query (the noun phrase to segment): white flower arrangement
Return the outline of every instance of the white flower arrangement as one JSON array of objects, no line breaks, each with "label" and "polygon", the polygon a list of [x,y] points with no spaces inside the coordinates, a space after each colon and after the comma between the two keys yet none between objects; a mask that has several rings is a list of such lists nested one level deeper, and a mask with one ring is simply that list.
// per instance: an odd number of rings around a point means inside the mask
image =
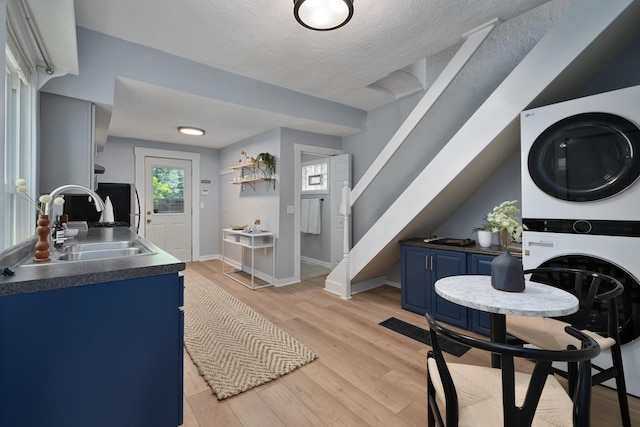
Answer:
[{"label": "white flower arrangement", "polygon": [[518,217],[520,211],[516,206],[517,200],[511,201],[504,201],[485,216],[482,227],[475,228],[478,230],[485,230],[495,232],[506,231],[507,237],[512,241],[519,243],[522,241],[522,232],[527,229],[526,226],[522,225]]},{"label": "white flower arrangement", "polygon": [[28,194],[28,188],[26,185],[26,180],[21,178],[16,181],[16,192],[21,195],[30,203],[38,209],[41,215],[47,215],[46,206],[52,202],[52,200],[55,205],[59,206],[64,204],[64,197],[57,197],[54,199],[48,194],[44,194],[40,196],[37,202],[31,198]]}]

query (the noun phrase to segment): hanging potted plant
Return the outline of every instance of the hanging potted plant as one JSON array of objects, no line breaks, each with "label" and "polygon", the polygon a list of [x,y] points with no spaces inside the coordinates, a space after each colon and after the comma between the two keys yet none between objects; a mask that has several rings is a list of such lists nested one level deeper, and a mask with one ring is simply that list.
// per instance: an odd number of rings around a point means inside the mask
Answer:
[{"label": "hanging potted plant", "polygon": [[271,154],[267,152],[264,152],[257,155],[255,159],[255,168],[256,174],[260,170],[262,170],[266,178],[271,178],[274,173],[275,175],[276,167],[276,162],[275,157]]}]

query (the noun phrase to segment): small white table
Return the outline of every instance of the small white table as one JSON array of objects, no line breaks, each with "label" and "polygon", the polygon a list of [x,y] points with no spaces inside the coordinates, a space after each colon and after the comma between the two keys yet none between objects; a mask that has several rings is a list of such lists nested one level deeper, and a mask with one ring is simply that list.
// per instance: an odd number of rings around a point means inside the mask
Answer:
[{"label": "small white table", "polygon": [[[251,289],[256,289],[272,285],[275,274],[275,233],[262,231],[258,232],[246,232],[242,230],[223,229],[222,266],[222,273],[239,283]],[[227,243],[240,246],[242,250],[240,265],[242,266],[244,258],[244,248],[251,249],[251,268],[250,273],[251,279],[250,284],[244,282],[232,274],[242,271],[242,267],[234,270],[225,272],[225,247]],[[254,286],[254,255],[255,249],[262,249],[272,248],[272,271],[270,281],[268,284],[260,286]]]},{"label": "small white table", "polygon": [[[506,314],[526,316],[554,317],[572,314],[578,310],[579,302],[577,298],[570,293],[555,287],[531,281],[525,281],[525,290],[521,292],[507,292],[494,289],[491,285],[491,276],[471,275],[460,275],[439,279],[435,284],[435,290],[438,295],[445,299],[466,307],[489,312],[491,317],[491,341],[506,343]],[[492,355],[492,366],[499,367],[499,356]]]}]

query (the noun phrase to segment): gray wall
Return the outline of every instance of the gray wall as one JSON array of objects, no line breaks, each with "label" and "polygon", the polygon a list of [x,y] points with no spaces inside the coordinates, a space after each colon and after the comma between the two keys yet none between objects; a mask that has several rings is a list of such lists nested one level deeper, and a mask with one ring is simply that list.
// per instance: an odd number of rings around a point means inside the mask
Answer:
[{"label": "gray wall", "polygon": [[[218,210],[219,200],[218,183],[221,178],[218,173],[218,150],[205,148],[132,139],[109,137],[103,151],[98,153],[95,161],[105,167],[105,173],[98,176],[98,182],[135,183],[135,162],[134,151],[135,147],[195,153],[200,153],[200,179],[206,179],[211,180],[211,184],[201,184],[201,188],[207,188],[210,192],[209,196],[200,196],[200,202],[204,203],[204,207],[200,212],[200,257],[205,258],[211,258],[219,253],[219,242],[217,238],[219,231]],[[198,192],[201,189],[193,189]]]},{"label": "gray wall", "polygon": [[[420,99],[421,95],[415,95],[368,113],[365,132],[341,139],[288,129],[274,130],[242,142],[219,152],[212,151],[202,165],[203,178],[218,182],[219,204],[211,211],[207,199],[202,223],[201,254],[205,256],[221,253],[219,230],[239,215],[246,215],[249,222],[257,215],[264,216],[279,236],[277,276],[283,278],[293,275],[292,257],[294,237],[294,214],[286,214],[286,206],[295,204],[293,144],[328,146],[353,154],[353,179],[357,181]],[[409,138],[407,142],[356,205],[353,213],[354,241],[358,240],[387,208],[404,188],[422,169],[546,31],[560,14],[571,4],[572,0],[555,0],[500,25],[472,58],[467,67],[445,93],[437,108],[429,113]],[[301,110],[310,117],[336,121],[344,114],[352,124],[364,117],[358,111],[210,68],[187,60],[113,38],[78,27],[80,75],[52,79],[43,87],[44,91],[112,105],[115,76],[122,76],[193,93],[216,95],[235,102],[260,108],[274,102],[287,111]],[[266,150],[278,153],[278,188],[269,194],[239,195],[236,187],[222,182],[227,176],[218,176],[219,172],[234,161],[240,147],[258,152]],[[497,187],[494,177],[511,176],[513,164],[511,160],[502,167],[438,229],[438,234],[469,233],[496,200],[519,199],[519,185],[510,180]],[[107,173],[99,179],[105,181],[131,181],[133,174],[133,145],[187,151],[198,149],[146,141],[120,141],[110,138],[104,152],[98,154],[98,162],[107,166]],[[634,58],[605,73],[584,91],[605,91],[616,78],[625,85],[637,84],[638,46],[627,55]],[[456,51],[456,46],[427,58],[426,81],[431,84]],[[267,206],[266,214],[260,211],[259,206]],[[184,77],[176,80],[176,73]]]},{"label": "gray wall", "polygon": [[[519,149],[503,164],[499,166],[494,174],[490,177],[442,224],[438,228],[434,234],[442,237],[475,238],[474,227],[480,224],[482,217],[492,209],[497,204],[505,200],[521,200],[521,180],[520,159],[521,153]],[[637,85],[640,85],[640,74],[636,72],[640,67],[640,38],[628,47],[595,78],[576,94],[575,98]],[[401,280],[399,266],[396,266],[387,273],[388,281],[399,284]]]},{"label": "gray wall", "polygon": [[299,118],[338,124],[358,129],[364,126],[365,115],[364,111],[269,84],[201,64],[153,49],[118,39],[81,27],[77,27],[79,75],[68,75],[50,80],[43,87],[42,91],[109,105],[114,104],[114,85],[117,77],[131,79],[204,97],[293,116]]},{"label": "gray wall", "polygon": [[[240,185],[228,184],[236,177],[240,177],[240,172],[236,171],[230,174],[220,176],[219,190],[220,194],[220,203],[218,212],[220,220],[220,228],[229,228],[230,224],[253,225],[256,218],[261,220],[261,228],[276,233],[277,240],[276,253],[276,277],[279,276],[287,257],[283,253],[284,249],[280,243],[279,226],[281,181],[279,177],[279,169],[281,161],[280,148],[280,129],[275,129],[256,136],[228,146],[220,150],[218,170],[223,171],[227,168],[238,164],[239,153],[243,151],[254,157],[263,152],[270,152],[276,159],[276,171],[277,179],[275,187],[267,188],[266,182],[256,182],[255,190],[246,185],[243,192]],[[272,268],[272,260],[271,255],[259,250],[255,252],[255,269],[270,275]],[[241,248],[235,245],[225,244],[225,255],[239,262],[241,258]],[[251,265],[250,251],[245,251],[244,265]],[[221,234],[213,232],[214,236],[218,234],[217,239],[222,242]]]},{"label": "gray wall", "polygon": [[[340,148],[340,138],[324,135],[283,128],[275,129],[231,145],[220,150],[219,170],[223,171],[228,167],[236,164],[240,151],[244,151],[253,156],[267,150],[276,157],[276,189],[266,187],[263,183],[257,183],[255,191],[250,189],[241,192],[239,186],[227,184],[235,175],[221,175],[220,180],[220,206],[219,213],[221,228],[226,228],[230,224],[252,224],[256,218],[260,218],[264,228],[277,233],[276,264],[276,278],[286,281],[294,275],[294,242],[295,214],[287,214],[286,206],[295,204],[294,145],[299,144],[330,148]],[[256,252],[255,269],[269,274],[271,270],[271,256]],[[230,255],[236,260],[240,259],[239,251],[228,245]],[[245,264],[250,261],[245,254]]]},{"label": "gray wall", "polygon": [[[572,0],[555,0],[499,25],[495,28],[436,104],[421,121],[387,165],[355,204],[353,210],[353,238],[356,243],[387,209],[404,189],[424,168],[537,42],[553,24],[554,19],[570,6]],[[358,181],[364,172],[420,99],[420,94],[370,112],[367,119],[367,131],[343,138],[343,148],[354,156],[354,182]],[[427,76],[431,83],[457,51],[455,47],[427,58]]]},{"label": "gray wall", "polygon": [[[280,206],[283,213],[280,217],[280,222],[281,238],[282,244],[286,246],[288,256],[293,256],[294,252],[295,226],[295,216],[299,213],[291,214],[285,214],[287,206],[295,205],[295,177],[298,172],[295,168],[294,145],[298,144],[319,147],[337,149],[341,149],[342,145],[341,138],[337,137],[291,129],[283,128],[281,144],[282,166],[280,170],[282,183]],[[286,269],[281,277],[292,277],[294,273],[294,266],[290,257]]]}]

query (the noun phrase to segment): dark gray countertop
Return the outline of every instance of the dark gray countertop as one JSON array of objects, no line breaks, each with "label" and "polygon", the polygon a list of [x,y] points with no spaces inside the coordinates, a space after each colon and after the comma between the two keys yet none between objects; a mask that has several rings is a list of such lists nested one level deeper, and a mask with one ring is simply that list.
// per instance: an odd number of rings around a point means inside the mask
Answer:
[{"label": "dark gray countertop", "polygon": [[[400,245],[407,245],[435,249],[478,254],[497,256],[503,254],[504,250],[501,246],[495,245],[488,248],[481,247],[477,243],[469,246],[457,246],[440,244],[436,241],[428,243],[424,242],[424,238],[414,238],[400,241]],[[521,257],[521,249],[517,248],[520,250],[512,249],[510,251],[514,257],[519,258]]]},{"label": "dark gray countertop", "polygon": [[82,231],[75,237],[66,241],[65,245],[80,243],[139,240],[154,253],[117,258],[96,260],[68,261],[57,261],[52,255],[52,262],[37,264],[31,263],[35,250],[35,238],[29,239],[0,253],[0,270],[10,266],[16,273],[11,276],[0,276],[0,296],[43,291],[71,287],[173,273],[185,270],[186,264],[124,227],[114,227],[112,228],[91,228],[86,231]]}]

